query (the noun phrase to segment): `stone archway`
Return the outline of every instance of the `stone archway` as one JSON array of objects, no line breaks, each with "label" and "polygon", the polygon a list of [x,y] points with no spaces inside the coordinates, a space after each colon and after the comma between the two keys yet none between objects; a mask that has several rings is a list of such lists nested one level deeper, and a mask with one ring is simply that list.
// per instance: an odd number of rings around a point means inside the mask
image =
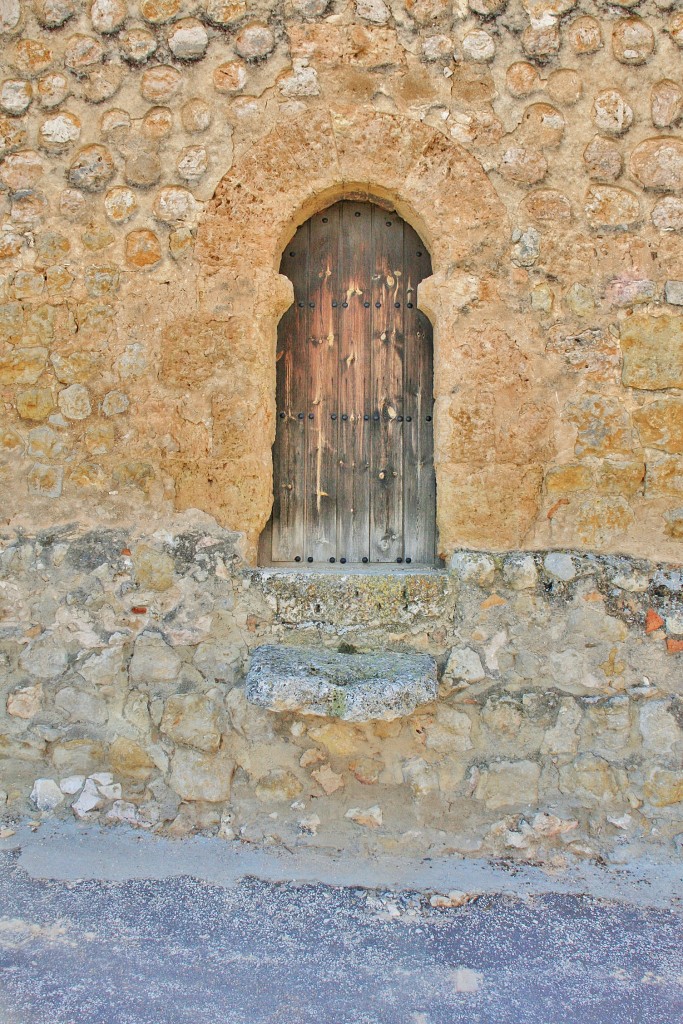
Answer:
[{"label": "stone archway", "polygon": [[176,476],[177,507],[201,507],[225,525],[246,534],[249,558],[254,558],[259,534],[268,520],[272,502],[272,448],[275,425],[275,347],[278,321],[293,300],[292,284],[277,272],[282,249],[292,234],[310,215],[345,197],[387,202],[419,233],[432,254],[433,275],[420,284],[417,302],[434,326],[435,429],[436,433],[437,521],[446,548],[455,546],[447,528],[448,487],[440,487],[438,410],[443,366],[448,362],[448,340],[463,309],[476,298],[477,278],[490,275],[509,239],[506,212],[481,165],[464,148],[430,126],[404,117],[356,109],[344,112],[308,113],[280,125],[240,157],[218,186],[201,225],[197,239],[200,309],[199,321],[193,328],[203,358],[207,349],[221,356],[225,368],[225,397],[214,410],[214,450],[205,458],[181,463]]}]

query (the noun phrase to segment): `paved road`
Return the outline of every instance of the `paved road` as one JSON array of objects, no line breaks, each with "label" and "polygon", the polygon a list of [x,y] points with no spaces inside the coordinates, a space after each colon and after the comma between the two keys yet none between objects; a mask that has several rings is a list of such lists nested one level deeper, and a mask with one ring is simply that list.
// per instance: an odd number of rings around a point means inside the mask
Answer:
[{"label": "paved road", "polygon": [[567,893],[484,895],[462,908],[435,910],[424,893],[375,891],[318,884],[298,885],[246,878],[226,886],[189,877],[110,879],[34,879],[19,865],[19,849],[0,853],[0,1019],[3,1024],[349,1024],[623,1024],[681,1024],[683,1020],[683,917],[680,910],[635,906]]}]

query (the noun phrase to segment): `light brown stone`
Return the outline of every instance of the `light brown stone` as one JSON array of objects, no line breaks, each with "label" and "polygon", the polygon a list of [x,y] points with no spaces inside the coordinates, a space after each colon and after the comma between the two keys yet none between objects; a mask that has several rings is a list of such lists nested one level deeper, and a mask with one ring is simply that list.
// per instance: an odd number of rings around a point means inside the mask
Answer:
[{"label": "light brown stone", "polygon": [[672,196],[667,196],[657,201],[652,210],[651,217],[653,224],[661,231],[679,231],[683,230],[683,198]]},{"label": "light brown stone", "polygon": [[617,142],[596,135],[587,146],[583,155],[584,163],[589,176],[594,179],[606,181],[615,181],[620,175],[623,168],[623,159],[620,148]]},{"label": "light brown stone", "polygon": [[158,43],[152,32],[142,28],[132,28],[120,34],[118,41],[123,57],[133,64],[142,64],[156,52]]},{"label": "light brown stone", "polygon": [[23,80],[7,79],[0,84],[0,108],[6,113],[15,116],[19,116],[25,112],[29,107],[31,103],[33,94],[31,84]]},{"label": "light brown stone", "polygon": [[669,79],[665,79],[655,83],[651,91],[651,116],[654,127],[665,128],[675,125],[683,115],[683,89],[675,82]]},{"label": "light brown stone", "polygon": [[633,419],[643,445],[647,447],[654,447],[673,454],[683,454],[683,400],[671,397],[649,403],[634,411]]},{"label": "light brown stone", "polygon": [[173,19],[181,12],[182,6],[182,0],[141,0],[140,5],[140,13],[144,19],[154,24],[163,24]]},{"label": "light brown stone", "polygon": [[93,28],[98,32],[105,34],[116,32],[123,26],[128,15],[128,6],[125,0],[92,0],[90,8],[90,17]]},{"label": "light brown stone", "polygon": [[135,269],[147,269],[156,265],[162,259],[162,250],[158,236],[149,229],[139,229],[129,233],[125,240],[125,251],[127,263]]},{"label": "light brown stone", "polygon": [[28,38],[22,38],[12,47],[10,58],[13,66],[19,71],[27,76],[32,77],[45,71],[52,65],[54,58],[53,50],[45,43],[39,40]]},{"label": "light brown stone", "polygon": [[644,786],[644,796],[654,807],[668,807],[683,802],[683,772],[663,769],[654,769],[649,773]]},{"label": "light brown stone", "polygon": [[182,77],[181,72],[169,65],[158,65],[148,69],[143,73],[140,88],[143,98],[149,102],[156,103],[163,103],[173,98],[179,91],[182,85]]},{"label": "light brown stone", "polygon": [[500,175],[509,180],[524,184],[535,184],[543,180],[548,170],[547,160],[540,150],[517,145],[509,148],[504,153],[498,168]]},{"label": "light brown stone", "polygon": [[75,72],[79,72],[101,62],[104,58],[105,50],[103,45],[97,38],[83,34],[75,34],[68,39],[64,55],[64,63],[66,67]]},{"label": "light brown stone", "polygon": [[294,800],[303,790],[303,785],[293,772],[282,769],[273,769],[258,779],[255,790],[256,795],[262,802],[282,802]]},{"label": "light brown stone", "polygon": [[230,94],[240,92],[245,86],[247,79],[247,68],[243,61],[239,60],[233,60],[222,64],[215,68],[213,72],[213,85],[217,92],[221,93]]},{"label": "light brown stone", "polygon": [[593,226],[599,228],[625,228],[637,224],[641,218],[641,208],[637,195],[625,189],[606,185],[595,184],[587,190],[585,198],[585,211],[588,222]]},{"label": "light brown stone", "polygon": [[244,27],[235,38],[235,49],[239,56],[246,60],[251,61],[262,59],[268,56],[275,46],[275,38],[269,26],[255,22]]},{"label": "light brown stone", "polygon": [[138,210],[139,206],[136,196],[132,189],[120,186],[116,186],[108,191],[105,196],[104,203],[106,214],[115,224],[121,224],[126,223],[133,218]]},{"label": "light brown stone", "polygon": [[655,45],[654,33],[649,24],[639,18],[631,17],[617,22],[612,32],[612,50],[616,59],[624,64],[637,65],[645,63],[654,51]]},{"label": "light brown stone", "polygon": [[33,718],[40,712],[43,698],[43,687],[41,682],[12,691],[7,698],[7,713],[11,716],[27,720]]},{"label": "light brown stone", "polygon": [[527,62],[516,62],[508,67],[506,74],[506,84],[509,91],[512,95],[519,98],[527,96],[540,89],[541,85],[541,80],[537,69],[531,64]]},{"label": "light brown stone", "polygon": [[112,743],[109,749],[109,759],[113,773],[124,778],[145,779],[154,771],[154,763],[139,743],[123,736],[118,736]]},{"label": "light brown stone", "polygon": [[202,0],[202,9],[207,19],[212,23],[222,28],[227,28],[240,20],[247,12],[247,5],[245,0]]},{"label": "light brown stone", "polygon": [[42,107],[50,109],[61,104],[67,96],[69,92],[69,82],[65,75],[60,72],[52,72],[39,78],[36,84],[37,95],[39,103]]},{"label": "light brown stone", "polygon": [[170,555],[144,544],[135,546],[132,555],[136,578],[142,587],[161,592],[168,590],[174,583],[174,563]]},{"label": "light brown stone", "polygon": [[218,708],[210,698],[197,693],[175,695],[168,698],[161,721],[160,729],[176,743],[209,752],[217,751],[220,745],[221,737]]},{"label": "light brown stone", "polygon": [[592,113],[594,126],[601,132],[616,136],[620,136],[629,130],[633,122],[633,110],[620,91],[613,89],[608,89],[597,94],[594,100]]},{"label": "light brown stone", "polygon": [[61,27],[64,24],[75,14],[76,7],[72,0],[35,0],[34,7],[37,19],[43,27],[52,29]]},{"label": "light brown stone", "polygon": [[642,142],[633,150],[629,162],[630,172],[643,187],[660,191],[679,190],[683,188],[683,140],[673,137],[651,138]]},{"label": "light brown stone", "polygon": [[567,224],[572,220],[572,209],[569,199],[562,193],[554,189],[539,189],[530,193],[521,204],[521,209],[535,221],[552,225]]},{"label": "light brown stone", "polygon": [[683,320],[665,315],[657,318],[637,313],[621,325],[621,346],[623,354],[623,365],[622,380],[624,385],[643,390],[658,390],[671,387],[683,388]]},{"label": "light brown stone", "polygon": [[173,129],[173,113],[168,107],[156,106],[147,111],[142,122],[142,127],[144,132],[149,138],[156,139],[162,139],[168,137],[171,133]]},{"label": "light brown stone", "polygon": [[663,455],[656,458],[650,459],[646,462],[645,483],[645,490],[646,496],[651,497],[667,496],[679,499],[683,498],[683,460],[680,456],[670,455]]},{"label": "light brown stone", "polygon": [[74,186],[89,192],[101,191],[115,174],[115,164],[110,151],[105,146],[98,144],[93,144],[84,147],[79,150],[69,166],[68,175],[69,182]]},{"label": "light brown stone", "polygon": [[54,409],[55,405],[52,391],[48,388],[31,388],[16,393],[16,405],[19,416],[23,419],[35,421],[46,419]]},{"label": "light brown stone", "polygon": [[561,68],[548,75],[546,90],[550,98],[556,103],[563,106],[574,106],[582,96],[583,86],[581,77],[577,71],[567,68]]},{"label": "light brown stone", "polygon": [[177,59],[190,61],[201,59],[206,52],[209,42],[209,37],[205,27],[197,18],[184,18],[174,23],[167,35],[167,40],[170,50]]},{"label": "light brown stone", "polygon": [[7,156],[0,165],[0,180],[10,191],[17,191],[23,189],[29,189],[36,185],[44,171],[43,161],[39,154],[30,150],[23,150]]},{"label": "light brown stone", "polygon": [[586,14],[573,20],[567,30],[568,43],[577,55],[585,55],[595,53],[603,46],[602,33],[600,23],[593,17]]}]

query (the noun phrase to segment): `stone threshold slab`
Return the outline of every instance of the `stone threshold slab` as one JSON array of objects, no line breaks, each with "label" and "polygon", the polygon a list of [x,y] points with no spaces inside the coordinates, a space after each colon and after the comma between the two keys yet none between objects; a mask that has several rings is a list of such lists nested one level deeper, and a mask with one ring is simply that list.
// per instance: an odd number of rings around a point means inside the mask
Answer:
[{"label": "stone threshold slab", "polygon": [[247,699],[254,704],[275,712],[296,712],[307,715],[331,717],[347,721],[360,722],[379,719],[388,721],[411,714],[419,705],[433,701],[437,695],[437,673],[435,660],[428,655],[406,654],[389,652],[365,654],[347,653],[318,648],[277,645],[264,645],[254,650],[245,685]]}]

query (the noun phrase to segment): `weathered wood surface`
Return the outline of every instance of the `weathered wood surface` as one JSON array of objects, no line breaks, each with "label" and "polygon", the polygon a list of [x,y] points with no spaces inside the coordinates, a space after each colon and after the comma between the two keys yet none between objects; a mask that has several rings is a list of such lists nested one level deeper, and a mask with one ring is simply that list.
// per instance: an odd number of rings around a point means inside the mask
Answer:
[{"label": "weathered wood surface", "polygon": [[432,326],[416,307],[417,283],[432,272],[428,253],[414,230],[394,213],[367,202],[343,201],[313,217],[301,227],[283,253],[280,271],[294,282],[295,302],[282,319],[278,332],[277,431],[274,453],[274,500],[271,541],[265,558],[274,562],[432,563],[436,553],[432,417]]}]

